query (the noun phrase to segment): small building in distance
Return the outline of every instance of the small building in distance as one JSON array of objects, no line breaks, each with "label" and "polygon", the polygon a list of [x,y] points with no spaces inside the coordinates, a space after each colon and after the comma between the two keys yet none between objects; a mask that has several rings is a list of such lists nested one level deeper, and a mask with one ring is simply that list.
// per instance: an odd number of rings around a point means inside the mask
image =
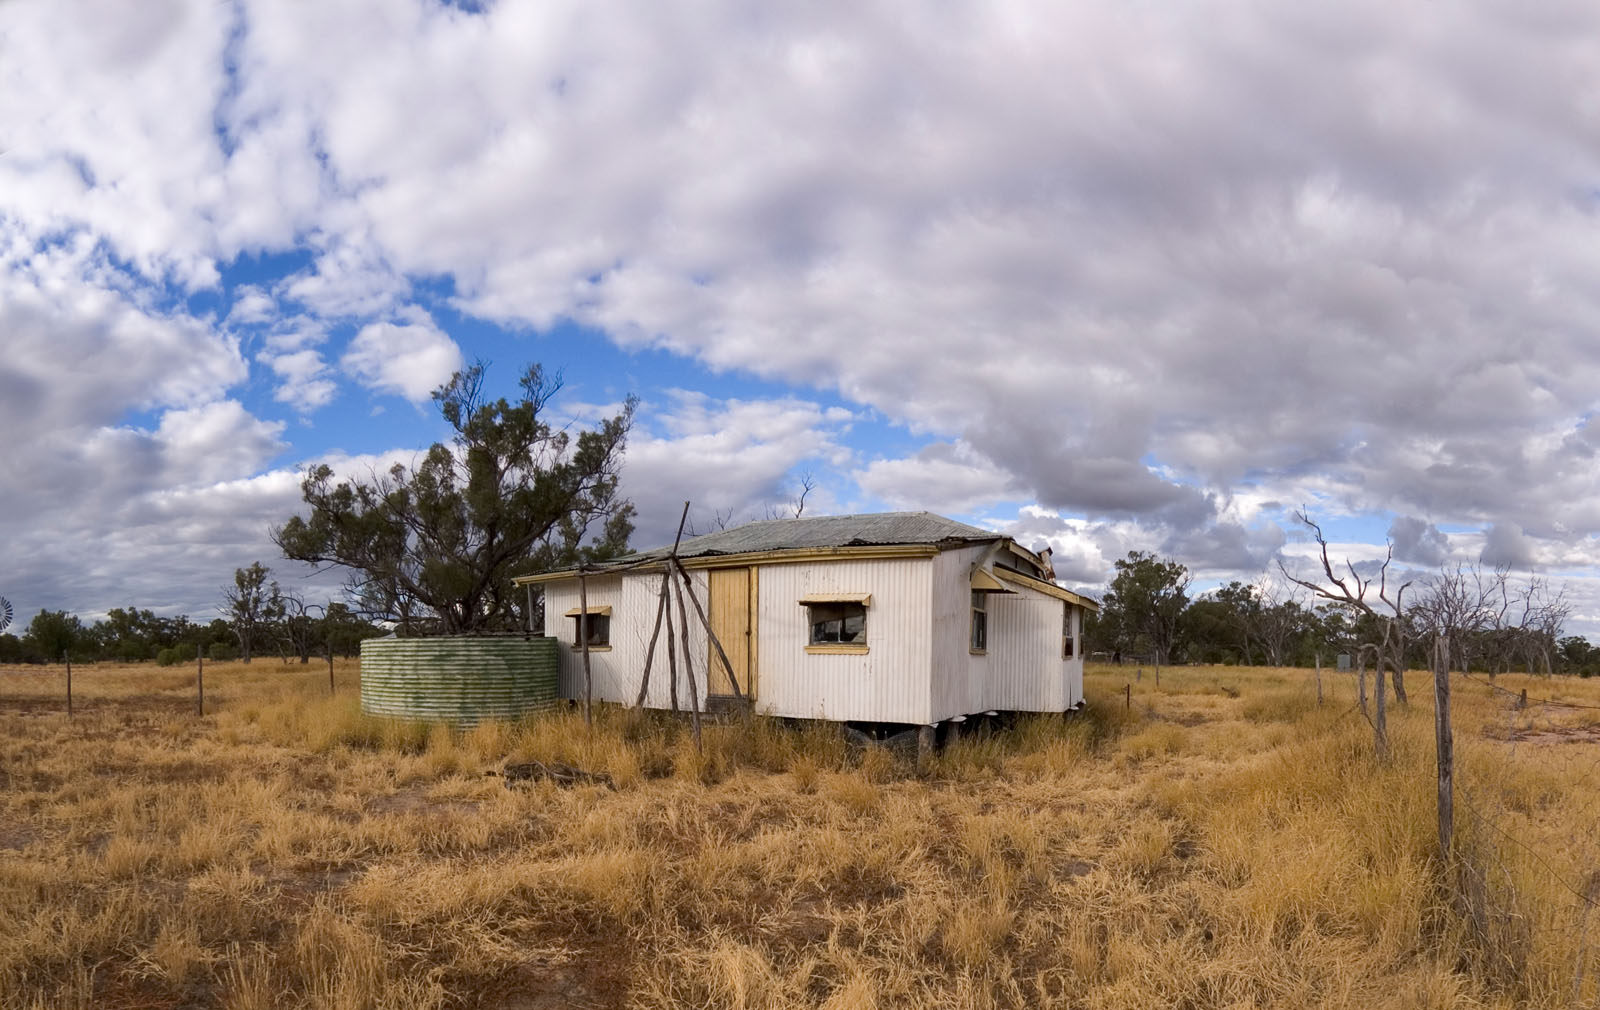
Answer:
[{"label": "small building in distance", "polygon": [[[689,647],[701,708],[715,708],[743,694],[756,712],[782,717],[882,724],[929,725],[986,712],[1065,712],[1082,704],[1082,617],[1099,604],[1049,581],[1049,561],[1008,537],[923,511],[759,521],[683,541],[677,553],[739,683],[737,693],[691,606]],[[670,547],[631,554],[587,570],[586,589],[593,698],[631,705],[638,695]],[[577,699],[583,692],[579,580],[575,569],[519,578],[517,583],[544,591],[544,634],[560,639],[560,695]],[[657,644],[645,705],[670,707],[664,631]],[[687,683],[678,689],[679,707],[690,707]]]}]

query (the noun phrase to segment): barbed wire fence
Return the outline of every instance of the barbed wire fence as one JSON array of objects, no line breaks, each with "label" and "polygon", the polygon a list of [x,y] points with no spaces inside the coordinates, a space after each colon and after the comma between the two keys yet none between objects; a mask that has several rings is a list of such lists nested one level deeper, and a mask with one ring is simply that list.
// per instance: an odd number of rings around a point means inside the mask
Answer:
[{"label": "barbed wire fence", "polygon": [[1498,967],[1510,981],[1526,973],[1532,959],[1545,961],[1545,977],[1563,977],[1565,990],[1539,994],[1553,1005],[1600,1006],[1600,753],[1600,708],[1584,681],[1565,677],[1517,675],[1512,688],[1474,673],[1455,672],[1449,678],[1461,689],[1453,712],[1464,734],[1454,769],[1459,838],[1453,854],[1462,908],[1493,967]]}]

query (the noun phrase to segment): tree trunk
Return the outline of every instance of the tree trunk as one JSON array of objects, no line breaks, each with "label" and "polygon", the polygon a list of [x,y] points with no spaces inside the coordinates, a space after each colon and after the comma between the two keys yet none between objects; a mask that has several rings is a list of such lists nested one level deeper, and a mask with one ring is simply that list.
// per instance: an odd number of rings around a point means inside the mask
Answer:
[{"label": "tree trunk", "polygon": [[1409,700],[1406,692],[1403,674],[1405,663],[1403,650],[1400,650],[1399,662],[1391,662],[1391,672],[1394,692],[1396,701],[1401,704],[1408,704]]},{"label": "tree trunk", "polygon": [[1375,666],[1375,714],[1374,729],[1376,754],[1380,761],[1387,760],[1389,751],[1386,724],[1385,658],[1379,656]]}]

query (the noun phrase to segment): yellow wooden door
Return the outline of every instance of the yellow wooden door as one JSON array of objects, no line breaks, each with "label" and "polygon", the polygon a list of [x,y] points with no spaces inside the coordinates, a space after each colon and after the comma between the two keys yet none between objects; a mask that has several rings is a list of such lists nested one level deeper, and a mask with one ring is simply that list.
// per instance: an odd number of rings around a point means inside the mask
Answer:
[{"label": "yellow wooden door", "polygon": [[[714,569],[709,572],[709,619],[712,629],[732,665],[742,692],[754,699],[754,623],[752,619],[755,584],[753,569],[748,568]],[[708,643],[709,693],[714,696],[727,696],[735,694],[727,670],[716,653],[716,649]]]}]

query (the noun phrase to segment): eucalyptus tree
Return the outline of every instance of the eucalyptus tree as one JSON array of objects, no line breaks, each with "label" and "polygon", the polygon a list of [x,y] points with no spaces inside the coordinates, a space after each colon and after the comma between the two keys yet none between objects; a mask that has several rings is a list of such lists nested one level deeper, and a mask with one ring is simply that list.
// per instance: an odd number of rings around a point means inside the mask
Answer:
[{"label": "eucalyptus tree", "polygon": [[485,367],[481,361],[458,373],[432,396],[454,434],[449,444],[435,443],[413,466],[399,463],[364,480],[339,480],[328,465],[310,467],[301,484],[309,515],[296,515],[272,533],[286,558],[346,570],[351,598],[363,615],[396,623],[404,634],[431,631],[460,634],[516,626],[514,576],[624,550],[631,530],[632,505],[617,495],[620,466],[636,403],[630,396],[615,415],[576,433],[545,419],[550,400],[561,388],[560,380],[532,364],[520,377],[521,398],[515,403],[483,395]]}]

